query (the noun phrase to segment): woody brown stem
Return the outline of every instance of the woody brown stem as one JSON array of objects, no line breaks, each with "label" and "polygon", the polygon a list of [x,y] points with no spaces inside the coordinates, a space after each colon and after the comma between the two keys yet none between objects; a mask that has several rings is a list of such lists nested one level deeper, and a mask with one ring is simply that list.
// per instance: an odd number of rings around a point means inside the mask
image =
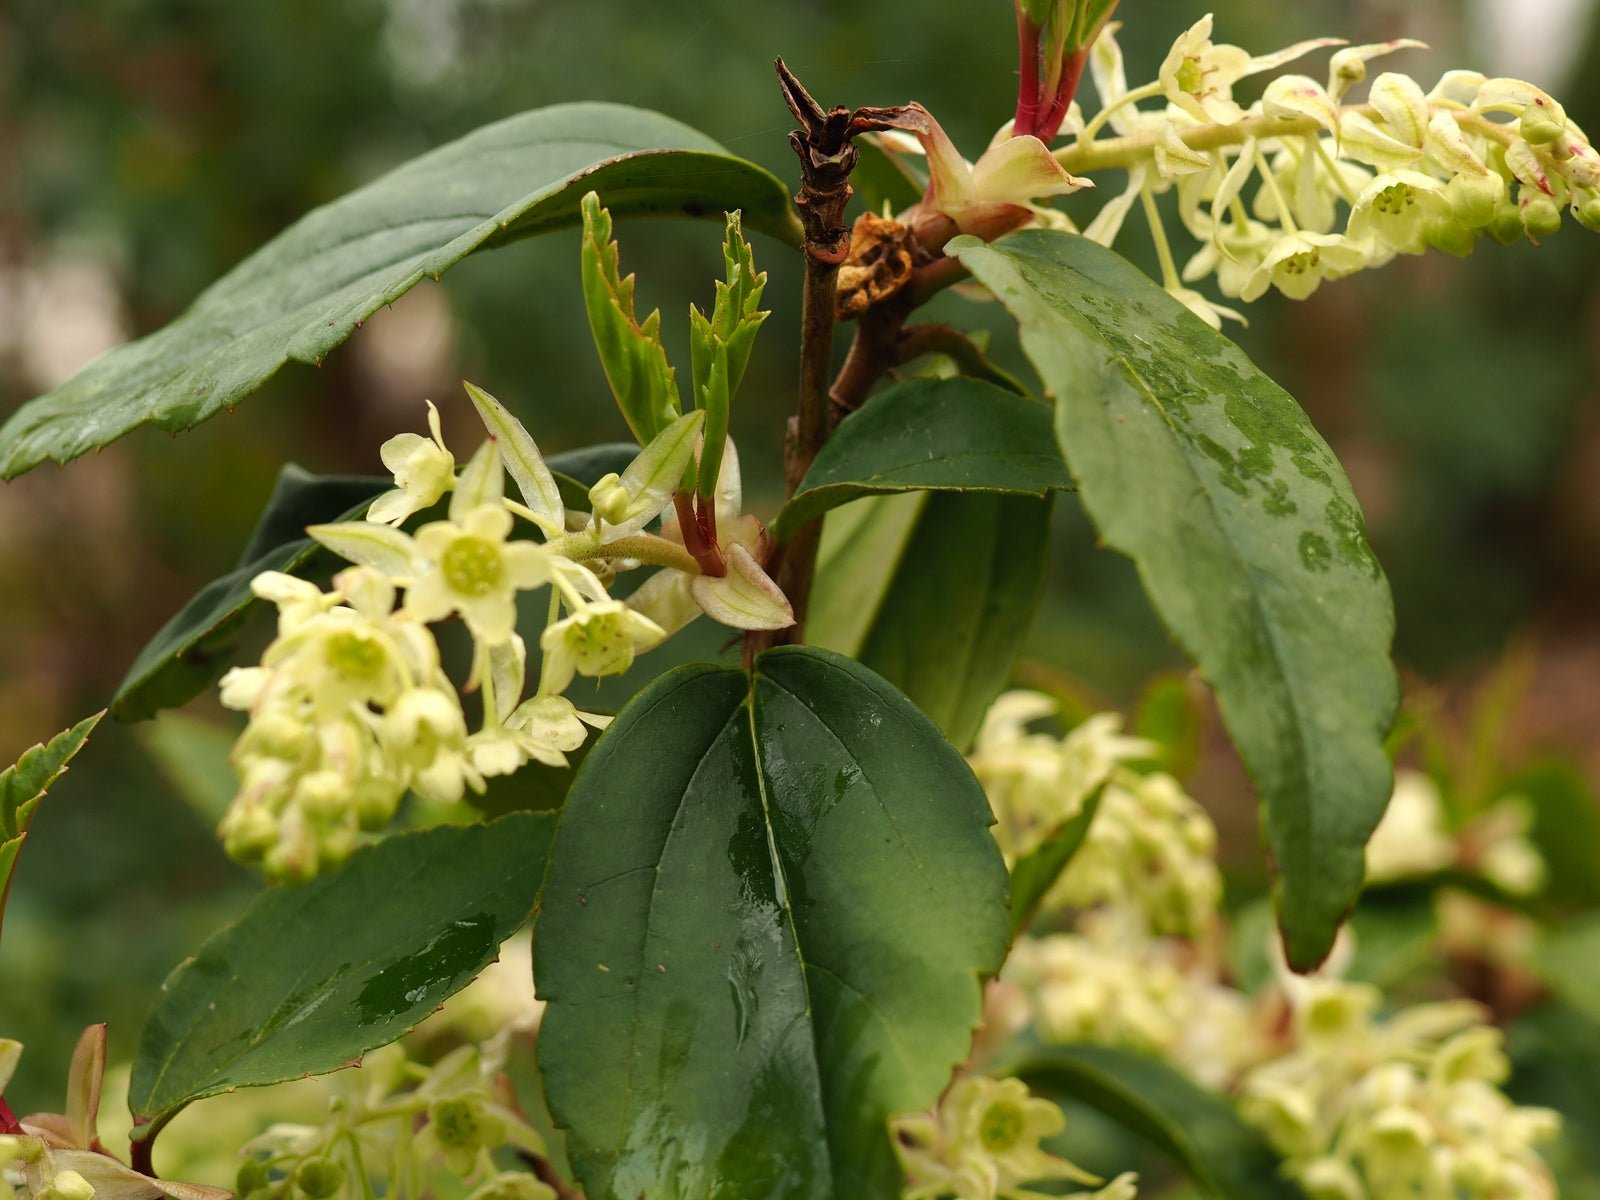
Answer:
[{"label": "woody brown stem", "polygon": [[[800,376],[796,416],[790,420],[785,449],[786,494],[793,495],[830,431],[828,388],[831,371],[837,271],[849,253],[850,234],[843,215],[853,193],[848,180],[858,157],[850,138],[867,129],[884,127],[875,110],[822,109],[780,59],[775,64],[787,105],[802,127],[790,134],[790,143],[800,161],[802,184],[795,200],[804,231],[805,270],[802,299]],[[814,571],[821,524],[815,520],[796,533],[780,550],[773,577],[794,608],[796,624],[786,631],[751,633],[744,644],[747,662],[767,646],[799,639]]]}]

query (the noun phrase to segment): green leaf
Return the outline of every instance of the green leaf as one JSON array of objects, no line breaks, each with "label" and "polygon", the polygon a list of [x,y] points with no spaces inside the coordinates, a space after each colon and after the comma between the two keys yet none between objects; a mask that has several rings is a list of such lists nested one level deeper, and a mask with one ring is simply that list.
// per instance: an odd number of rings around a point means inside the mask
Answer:
[{"label": "green leaf", "polygon": [[723,251],[725,278],[716,282],[713,312],[709,319],[692,303],[690,309],[693,400],[707,412],[698,477],[698,493],[704,502],[713,500],[727,433],[730,403],[740,387],[757,334],[770,313],[758,309],[768,276],[755,270],[753,251],[743,237],[740,213],[727,213]]},{"label": "green leaf", "polygon": [[187,1104],[222,1092],[334,1071],[404,1034],[495,959],[499,945],[527,919],[538,897],[555,822],[548,816],[516,813],[484,826],[443,826],[389,838],[353,855],[343,867],[302,886],[273,888],[257,896],[237,923],[218,932],[167,978],[144,1030],[131,1076],[129,1104],[146,1138]]},{"label": "green leaf", "polygon": [[597,193],[587,193],[582,200],[583,233],[581,262],[584,300],[592,337],[607,379],[623,417],[641,445],[646,445],[683,413],[674,367],[669,362],[661,339],[659,310],[652,311],[641,323],[636,317],[634,303],[635,275],[621,276],[619,247],[614,238],[611,214],[602,206]]},{"label": "green leaf", "polygon": [[[315,577],[340,561],[305,535],[308,525],[360,519],[373,499],[393,485],[388,477],[314,475],[291,463],[284,467],[238,567],[205,587],[149,641],[134,661],[111,703],[110,712],[119,720],[136,721],[188,702],[211,686],[228,667],[250,614],[261,603],[250,590],[250,581],[262,571],[277,570],[303,577]],[[631,443],[608,443],[550,456],[548,464],[568,506],[587,507],[587,489],[607,472],[624,470],[639,452]]]},{"label": "green leaf", "polygon": [[1010,916],[1013,934],[1021,933],[1028,925],[1040,904],[1082,845],[1088,834],[1104,791],[1103,783],[1086,797],[1078,813],[1052,830],[1035,849],[1015,862],[1010,873]]},{"label": "green leaf", "polygon": [[84,745],[90,733],[104,715],[103,710],[56,736],[47,744],[38,744],[23,753],[17,762],[0,772],[0,925],[3,920],[13,872],[37,807],[49,787],[66,771],[68,763]]},{"label": "green leaf", "polygon": [[1052,231],[1025,231],[988,246],[966,237],[949,247],[1019,320],[1023,347],[1057,402],[1056,433],[1086,509],[1107,545],[1133,558],[1156,611],[1217,693],[1220,712],[1263,798],[1267,843],[1276,870],[1275,899],[1288,960],[1300,970],[1322,960],[1362,885],[1364,843],[1383,812],[1393,780],[1382,740],[1394,717],[1398,688],[1388,651],[1393,631],[1392,602],[1381,570],[1367,544],[1362,517],[1338,462],[1297,405],[1238,350],[1124,260],[1087,239]]},{"label": "green leaf", "polygon": [[1050,407],[985,382],[960,377],[910,380],[875,395],[857,412],[848,417],[822,448],[797,491],[772,524],[774,535],[783,540],[825,511],[866,495],[921,490],[1010,493],[1037,496],[1074,487],[1053,441]]},{"label": "green leaf", "polygon": [[584,103],[535,110],[496,122],[421,156],[300,220],[204,292],[184,315],[161,331],[104,355],[57,390],[24,406],[0,430],[0,476],[14,477],[49,459],[64,462],[149,422],[169,431],[191,428],[253,393],[289,360],[318,364],[368,317],[425,279],[435,278],[474,251],[578,223],[580,195],[597,190],[616,214],[716,217],[737,206],[747,225],[798,246],[801,234],[782,182],[692,129],[658,114],[619,105]]},{"label": "green leaf", "polygon": [[1133,1131],[1170,1158],[1208,1196],[1218,1200],[1305,1200],[1300,1188],[1281,1174],[1282,1163],[1262,1135],[1242,1121],[1226,1098],[1201,1087],[1164,1062],[1132,1052],[1093,1045],[1027,1046],[1013,1058],[992,1068],[995,1073],[1015,1075],[1040,1093],[1078,1098]]},{"label": "green leaf", "polygon": [[927,1106],[968,1051],[981,1006],[980,976],[997,970],[1008,940],[1002,863],[987,830],[989,807],[963,760],[904,697],[859,664],[814,648],[783,648],[760,657],[754,675],[708,667],[681,667],[641,691],[596,745],[565,805],[536,937],[536,979],[548,1001],[538,1049],[550,1105],[589,1200],[670,1200],[900,1196],[901,1178],[884,1122],[890,1114]]},{"label": "green leaf", "polygon": [[807,641],[857,658],[899,688],[961,748],[969,747],[991,702],[1009,683],[1043,587],[1049,540],[1050,501],[1021,496],[940,492],[908,497],[878,497],[839,511],[840,518],[866,505],[895,504],[855,530],[859,548],[836,536],[832,515],[825,534],[807,628]]}]

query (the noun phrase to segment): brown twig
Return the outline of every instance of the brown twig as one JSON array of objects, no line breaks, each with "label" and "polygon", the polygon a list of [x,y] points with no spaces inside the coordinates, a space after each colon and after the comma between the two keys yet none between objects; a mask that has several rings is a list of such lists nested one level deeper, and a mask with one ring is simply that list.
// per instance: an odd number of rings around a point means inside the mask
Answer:
[{"label": "brown twig", "polygon": [[[802,128],[790,134],[790,143],[800,162],[802,182],[795,199],[804,230],[805,269],[801,321],[801,357],[797,412],[788,427],[785,450],[786,492],[794,494],[831,429],[828,395],[835,319],[834,307],[838,269],[848,255],[851,235],[843,215],[853,193],[848,180],[858,158],[850,139],[861,132],[892,127],[900,118],[901,109],[822,109],[780,58],[775,64],[786,103]],[[747,664],[762,649],[782,641],[799,640],[814,571],[821,524],[814,521],[794,535],[780,550],[774,576],[795,610],[796,624],[784,632],[751,634],[744,643]]]}]

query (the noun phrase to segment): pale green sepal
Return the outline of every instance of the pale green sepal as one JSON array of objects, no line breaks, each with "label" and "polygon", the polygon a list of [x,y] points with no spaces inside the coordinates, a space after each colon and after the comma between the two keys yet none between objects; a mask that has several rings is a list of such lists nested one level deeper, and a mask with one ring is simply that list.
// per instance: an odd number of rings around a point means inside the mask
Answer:
[{"label": "pale green sepal", "polygon": [[362,522],[343,522],[307,527],[307,534],[330,551],[358,565],[370,567],[393,579],[410,578],[413,568],[414,543],[409,536],[391,527]]},{"label": "pale green sepal", "polygon": [[665,427],[626,468],[618,481],[630,497],[625,518],[616,524],[607,524],[604,531],[605,541],[612,541],[640,531],[668,505],[693,457],[698,436],[705,419],[704,411],[695,411],[678,418]]},{"label": "pale green sepal", "polygon": [[135,1171],[108,1155],[81,1149],[50,1150],[50,1164],[58,1171],[76,1171],[93,1189],[96,1200],[159,1200],[163,1196],[175,1200],[228,1200],[233,1194],[224,1189],[180,1181],[152,1178]]},{"label": "pale green sepal", "polygon": [[106,1065],[106,1025],[98,1024],[86,1028],[77,1043],[69,1067],[65,1115],[75,1144],[84,1147],[92,1145],[98,1136],[97,1123],[102,1081]]},{"label": "pale green sepal", "polygon": [[726,548],[727,575],[720,577],[701,575],[692,579],[691,588],[694,599],[705,613],[721,624],[743,630],[775,630],[788,628],[795,623],[793,609],[784,593],[743,546],[733,543]]},{"label": "pale green sepal", "polygon": [[0,1038],[0,1093],[3,1093],[13,1074],[20,1059],[23,1048],[21,1043],[12,1039]]},{"label": "pale green sepal", "polygon": [[591,331],[606,377],[624,417],[638,442],[645,446],[682,411],[676,378],[660,340],[660,311],[653,312],[640,324],[634,313],[635,276],[621,277],[617,243],[613,240],[611,215],[600,203],[598,193],[590,192],[582,200],[584,231],[581,260],[584,298]]},{"label": "pale green sepal", "polygon": [[487,646],[489,686],[485,690],[485,727],[502,724],[519,703],[526,682],[526,646],[521,637],[513,634],[509,639]]},{"label": "pale green sepal", "polygon": [[504,469],[497,442],[491,438],[482,444],[464,469],[458,480],[449,505],[449,520],[461,524],[471,512],[486,505],[500,506],[504,495]]},{"label": "pale green sepal", "polygon": [[525,504],[532,512],[550,521],[557,533],[564,528],[565,510],[558,487],[536,444],[522,423],[493,396],[469,382],[464,382],[465,388],[491,436],[498,442],[504,466],[516,484]]}]

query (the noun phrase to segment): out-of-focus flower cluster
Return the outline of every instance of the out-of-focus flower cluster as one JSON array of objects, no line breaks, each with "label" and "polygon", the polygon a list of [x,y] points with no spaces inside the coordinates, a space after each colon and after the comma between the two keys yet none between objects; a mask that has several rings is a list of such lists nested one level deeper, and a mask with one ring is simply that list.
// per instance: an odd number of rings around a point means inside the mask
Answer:
[{"label": "out-of-focus flower cluster", "polygon": [[1038,692],[1011,692],[996,700],[980,730],[970,762],[997,815],[996,837],[1010,862],[1029,855],[1056,831],[1078,818],[1092,798],[1097,807],[1083,842],[1046,904],[1086,909],[1107,905],[1135,909],[1150,932],[1198,933],[1204,929],[1221,899],[1221,882],[1214,860],[1215,829],[1207,815],[1170,775],[1132,770],[1127,762],[1152,759],[1158,751],[1154,743],[1120,734],[1121,720],[1116,714],[1095,715],[1062,737],[1028,730],[1029,724],[1057,713],[1056,701]]},{"label": "out-of-focus flower cluster", "polygon": [[[971,758],[997,816],[996,837],[1012,863],[1035,850],[1100,794],[1087,834],[1035,921],[1042,935],[1021,934],[990,997],[989,1021],[1003,1033],[1027,1027],[1044,1042],[1091,1042],[1150,1053],[1179,1067],[1202,1085],[1239,1097],[1243,1116],[1266,1132],[1312,1200],[1408,1200],[1423,1196],[1470,1200],[1553,1197],[1551,1177],[1535,1149],[1555,1128],[1554,1113],[1515,1106],[1499,1088],[1509,1070],[1497,1031],[1470,1001],[1425,1004],[1382,1016],[1375,988],[1334,978],[1298,979],[1280,969],[1276,982],[1256,996],[1237,988],[1224,957],[1220,881],[1212,856],[1214,831],[1208,818],[1172,778],[1133,769],[1159,755],[1156,746],[1119,735],[1119,718],[1101,713],[1059,737],[1029,727],[1057,713],[1055,702],[1033,693],[1012,693],[993,706]],[[1544,864],[1526,838],[1527,810],[1515,801],[1493,806],[1453,837],[1445,833],[1439,796],[1425,776],[1400,772],[1393,805],[1371,852],[1380,877],[1405,877],[1453,867],[1485,876],[1514,893],[1538,887]],[[1136,797],[1154,789],[1161,801],[1105,807],[1117,790]]]},{"label": "out-of-focus flower cluster", "polygon": [[360,1070],[338,1075],[327,1121],[320,1125],[286,1124],[274,1126],[246,1145],[235,1188],[241,1200],[333,1200],[380,1195],[386,1200],[402,1200],[433,1194],[441,1171],[458,1181],[472,1200],[554,1200],[555,1191],[525,1170],[506,1169],[496,1156],[505,1149],[543,1157],[544,1141],[518,1110],[497,1051],[473,1045],[459,1046],[429,1068],[413,1063],[397,1043],[367,1055]]},{"label": "out-of-focus flower cluster", "polygon": [[1366,847],[1367,879],[1370,885],[1426,875],[1454,867],[1476,873],[1510,895],[1531,895],[1544,884],[1546,872],[1543,858],[1527,836],[1533,817],[1527,801],[1514,795],[1502,798],[1458,830],[1447,829],[1445,809],[1437,783],[1427,775],[1409,769],[1396,772],[1395,788],[1387,811]]},{"label": "out-of-focus flower cluster", "polygon": [[[1102,109],[1079,128],[1077,143],[1058,156],[1073,170],[1119,165],[1129,170],[1128,186],[1085,231],[1109,246],[1134,202],[1143,200],[1161,253],[1165,286],[1211,324],[1237,315],[1186,286],[1213,275],[1223,296],[1250,301],[1274,287],[1297,300],[1327,280],[1433,248],[1466,255],[1482,235],[1504,242],[1548,237],[1560,228],[1564,208],[1590,229],[1600,229],[1600,156],[1554,98],[1530,83],[1460,70],[1447,71],[1430,90],[1408,75],[1385,71],[1372,80],[1363,103],[1350,102],[1348,92],[1367,78],[1369,62],[1420,43],[1404,40],[1348,48],[1336,39],[1316,39],[1262,57],[1212,40],[1212,18],[1207,15],[1177,39],[1152,83],[1129,89],[1113,26],[1100,35],[1089,60]],[[1239,80],[1277,70],[1317,49],[1336,45],[1325,81],[1305,74],[1278,74],[1248,108],[1233,98]],[[1183,225],[1202,246],[1179,270],[1150,198],[1175,187]],[[1120,137],[1096,143],[1095,136],[1107,125]]]},{"label": "out-of-focus flower cluster", "polygon": [[1430,1003],[1404,1009],[1385,1020],[1376,1016],[1382,996],[1370,986],[1321,979],[1289,981],[1293,1018],[1293,1049],[1244,1076],[1241,1111],[1267,1133],[1312,1200],[1365,1200],[1369,1197],[1434,1196],[1486,1200],[1542,1200],[1556,1196],[1555,1186],[1535,1147],[1555,1134],[1560,1119],[1550,1110],[1515,1106],[1500,1089],[1510,1070],[1499,1031],[1484,1023],[1485,1014],[1471,1002]]},{"label": "out-of-focus flower cluster", "polygon": [[1109,1183],[1042,1149],[1039,1140],[1062,1131],[1066,1120],[1056,1104],[1031,1097],[1021,1080],[968,1076],[955,1081],[934,1111],[898,1117],[892,1123],[896,1144],[907,1178],[904,1200],[1034,1200],[1044,1195],[1023,1185],[1060,1180],[1097,1189],[1066,1193],[1081,1200],[1135,1200],[1135,1176],[1125,1173]]}]

